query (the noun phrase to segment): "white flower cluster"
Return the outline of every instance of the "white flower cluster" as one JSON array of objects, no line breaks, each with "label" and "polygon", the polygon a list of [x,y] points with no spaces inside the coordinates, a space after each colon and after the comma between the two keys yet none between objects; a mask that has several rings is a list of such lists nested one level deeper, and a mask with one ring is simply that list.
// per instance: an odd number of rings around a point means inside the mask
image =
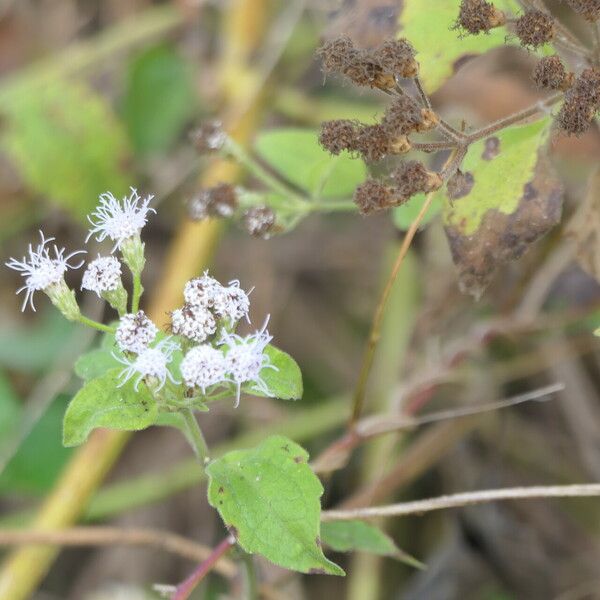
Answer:
[{"label": "white flower cluster", "polygon": [[[66,287],[64,276],[68,270],[80,268],[84,261],[74,265],[69,262],[76,254],[85,254],[83,250],[77,251],[65,256],[65,250],[54,245],[52,255],[47,245],[55,238],[46,238],[40,230],[41,242],[34,248],[30,243],[27,255],[20,260],[12,258],[5,265],[21,273],[26,283],[16,293],[26,292],[22,310],[29,304],[35,312],[33,298],[35,291],[42,291],[47,294],[63,313],[73,312],[71,302],[75,302],[73,292]],[[127,240],[139,238],[140,231],[146,223],[149,212],[156,212],[148,206],[153,196],[142,199],[132,187],[131,194],[120,202],[109,192],[102,194],[97,209],[88,218],[92,226],[85,241],[95,235],[99,242],[109,237],[114,243],[113,251],[122,246]],[[99,256],[89,264],[83,276],[81,288],[92,291],[103,297],[122,290],[121,275],[121,263],[113,256],[104,257]],[[120,297],[118,293],[113,295],[115,299]]]},{"label": "white flower cluster", "polygon": [[[185,306],[172,313],[172,332],[199,344],[188,351],[181,364],[180,369],[184,383],[191,388],[199,388],[204,395],[209,388],[234,384],[236,388],[236,407],[238,404],[243,383],[252,383],[255,389],[268,393],[266,386],[260,375],[262,368],[269,366],[269,359],[264,350],[272,338],[266,331],[266,323],[262,330],[244,338],[232,332],[241,318],[247,319],[250,305],[248,294],[240,286],[239,281],[232,281],[226,286],[222,285],[206,272],[202,276],[191,280],[184,287]],[[203,343],[219,329],[223,330],[220,337],[211,344]]]}]

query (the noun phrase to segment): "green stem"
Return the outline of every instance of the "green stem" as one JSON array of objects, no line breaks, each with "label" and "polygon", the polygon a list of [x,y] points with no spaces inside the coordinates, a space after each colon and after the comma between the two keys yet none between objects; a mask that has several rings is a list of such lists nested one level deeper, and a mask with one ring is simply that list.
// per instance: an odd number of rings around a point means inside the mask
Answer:
[{"label": "green stem", "polygon": [[141,296],[143,292],[143,288],[141,282],[141,274],[137,273],[133,273],[133,290],[131,308],[132,313],[137,313],[139,309],[139,305]]},{"label": "green stem", "polygon": [[258,587],[256,570],[253,557],[252,555],[245,552],[242,552],[241,559],[244,567],[245,597],[246,600],[258,600]]},{"label": "green stem", "polygon": [[181,413],[184,419],[186,430],[186,436],[196,455],[203,467],[208,460],[208,447],[193,411],[189,409],[184,409]]},{"label": "green stem", "polygon": [[81,323],[85,325],[100,331],[109,333],[113,333],[115,330],[115,328],[98,322],[91,319],[82,315],[80,315],[77,320]]},{"label": "green stem", "polygon": [[243,166],[258,179],[260,180],[273,191],[287,197],[290,196],[305,203],[305,198],[276,177],[272,175],[249,154],[242,146],[238,144],[231,138],[227,138],[227,141],[224,146],[223,150],[225,154],[230,156]]}]

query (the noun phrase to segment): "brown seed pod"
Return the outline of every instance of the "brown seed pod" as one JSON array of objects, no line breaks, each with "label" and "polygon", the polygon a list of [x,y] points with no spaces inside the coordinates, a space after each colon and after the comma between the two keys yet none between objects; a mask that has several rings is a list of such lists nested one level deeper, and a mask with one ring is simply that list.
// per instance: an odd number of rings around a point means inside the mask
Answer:
[{"label": "brown seed pod", "polygon": [[439,189],[442,185],[443,181],[441,177],[438,173],[429,171],[420,161],[407,161],[401,163],[392,173],[391,175],[397,195],[403,198],[407,199],[418,193],[427,193]]},{"label": "brown seed pod", "polygon": [[565,91],[572,86],[574,79],[574,75],[567,72],[565,67],[559,56],[553,55],[551,56],[543,57],[537,64],[533,73],[533,80],[538,87],[556,90],[561,90]]},{"label": "brown seed pod", "polygon": [[317,50],[317,54],[321,60],[323,70],[327,73],[335,73],[333,72],[343,73],[348,64],[353,60],[358,50],[356,49],[352,40],[347,36],[341,36],[325,43]]},{"label": "brown seed pod", "polygon": [[358,186],[355,191],[353,199],[361,214],[366,215],[401,204],[402,200],[397,198],[392,188],[381,183],[373,179],[368,179]]},{"label": "brown seed pod", "polygon": [[589,21],[595,21],[600,19],[600,0],[567,0],[567,2],[571,8],[585,19]]},{"label": "brown seed pod", "polygon": [[564,102],[557,117],[557,122],[560,129],[570,135],[580,135],[589,129],[597,112],[600,108],[600,68],[587,68],[579,75],[572,86],[566,93]]},{"label": "brown seed pod", "polygon": [[221,183],[211,188],[202,189],[188,201],[188,214],[192,220],[202,220],[211,217],[218,217],[223,218],[232,216],[238,204],[237,194],[234,186],[226,183]]},{"label": "brown seed pod", "polygon": [[365,160],[372,162],[380,160],[391,153],[391,139],[386,129],[380,124],[374,125],[364,125],[358,128],[355,147]]},{"label": "brown seed pod", "polygon": [[223,129],[220,121],[215,120],[208,121],[200,125],[197,129],[192,132],[190,136],[197,151],[201,154],[206,154],[215,152],[221,149],[227,138],[226,134]]},{"label": "brown seed pod", "polygon": [[454,27],[475,35],[483,32],[487,32],[492,29],[506,24],[506,18],[503,12],[499,10],[492,4],[484,0],[462,0],[460,7],[458,18]]},{"label": "brown seed pod", "polygon": [[384,41],[373,53],[374,58],[385,72],[404,78],[414,78],[418,73],[418,64],[415,58],[415,51],[409,42],[404,39],[394,39]]},{"label": "brown seed pod", "polygon": [[387,130],[390,135],[407,135],[414,132],[421,132],[431,129],[436,126],[440,122],[437,116],[431,109],[420,108],[412,99],[407,96],[400,96],[393,101],[386,111],[382,121],[382,124]]},{"label": "brown seed pod", "polygon": [[319,137],[319,142],[322,147],[334,155],[339,155],[343,150],[347,150],[351,151],[355,150],[358,125],[355,121],[347,120],[334,120],[321,123],[321,129]]},{"label": "brown seed pod", "polygon": [[248,233],[254,237],[268,239],[273,232],[276,220],[276,216],[272,209],[266,206],[258,206],[248,209],[245,213],[243,219],[244,226]]},{"label": "brown seed pod", "polygon": [[521,16],[515,23],[515,32],[521,43],[524,46],[536,48],[552,40],[555,34],[555,27],[554,20],[551,16],[540,10],[530,10]]}]

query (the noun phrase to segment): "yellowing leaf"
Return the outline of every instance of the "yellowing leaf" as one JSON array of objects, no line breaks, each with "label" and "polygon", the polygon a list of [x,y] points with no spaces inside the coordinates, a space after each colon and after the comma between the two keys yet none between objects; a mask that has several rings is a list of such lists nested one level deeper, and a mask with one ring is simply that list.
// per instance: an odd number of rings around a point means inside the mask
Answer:
[{"label": "yellowing leaf", "polygon": [[562,186],[553,174],[544,147],[548,137],[550,120],[547,118],[530,124],[512,127],[472,144],[460,170],[469,178],[469,185],[450,202],[446,202],[444,210],[444,222],[454,261],[459,270],[461,288],[478,297],[485,288],[498,264],[519,258],[533,242],[543,235],[560,220],[562,203]]},{"label": "yellowing leaf", "polygon": [[[488,34],[470,35],[461,35],[460,31],[452,28],[459,14],[460,0],[404,0],[404,8],[400,15],[400,30],[399,35],[408,39],[417,51],[417,59],[420,64],[420,76],[426,90],[431,93],[437,89],[453,74],[457,60],[468,55],[481,54],[491,49],[505,45],[506,41],[507,31],[504,27],[493,29]],[[518,15],[519,7],[515,0],[495,0],[494,5],[499,9]]]}]

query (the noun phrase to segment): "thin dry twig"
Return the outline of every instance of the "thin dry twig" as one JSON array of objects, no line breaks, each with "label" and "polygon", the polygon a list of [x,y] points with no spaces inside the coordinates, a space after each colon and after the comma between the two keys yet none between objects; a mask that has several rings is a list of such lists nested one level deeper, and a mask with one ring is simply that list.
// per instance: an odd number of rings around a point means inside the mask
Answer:
[{"label": "thin dry twig", "polygon": [[[17,529],[0,529],[0,546],[32,544],[66,546],[107,546],[124,545],[153,547],[179,556],[194,562],[201,562],[207,559],[212,553],[212,549],[176,534],[156,529],[122,529],[114,527],[75,527],[63,530]],[[237,572],[236,565],[231,561],[223,557],[214,567],[221,575],[230,578],[234,577]]]},{"label": "thin dry twig", "polygon": [[331,510],[322,512],[322,521],[347,520],[397,516],[418,515],[431,511],[506,500],[570,497],[585,497],[600,496],[600,484],[575,484],[559,486],[539,486],[484,490],[447,495],[434,498],[376,507],[370,507],[347,510]]}]

